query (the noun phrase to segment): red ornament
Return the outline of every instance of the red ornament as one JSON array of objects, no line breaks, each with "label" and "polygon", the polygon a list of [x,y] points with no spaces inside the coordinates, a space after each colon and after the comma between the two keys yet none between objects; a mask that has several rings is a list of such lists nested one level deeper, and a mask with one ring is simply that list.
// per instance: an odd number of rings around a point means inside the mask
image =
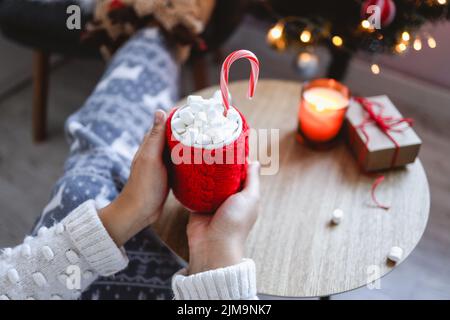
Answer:
[{"label": "red ornament", "polygon": [[366,0],[362,6],[362,10],[361,14],[363,19],[369,19],[377,11],[371,10],[371,6],[376,6],[379,8],[380,16],[380,23],[383,28],[391,24],[395,17],[396,13],[396,8],[395,4],[393,0]]},{"label": "red ornament", "polygon": [[111,11],[125,7],[125,4],[120,0],[112,0],[109,5],[109,10]]},{"label": "red ornament", "polygon": [[[183,145],[172,136],[171,120],[175,112],[174,109],[167,119],[166,132],[166,136],[169,152],[169,156],[172,157],[172,153],[176,156],[180,158],[175,165],[173,157],[168,164],[170,185],[176,198],[187,208],[192,211],[206,213],[214,212],[228,197],[240,191],[247,176],[247,168],[248,164],[247,159],[249,152],[249,128],[246,120],[242,114],[236,109],[241,116],[243,122],[243,126],[241,134],[234,142],[219,149],[207,150]],[[223,159],[223,163],[212,163],[206,159]],[[233,156],[231,161],[227,162],[227,154]],[[195,159],[200,159],[202,163],[195,163]],[[182,161],[182,159],[190,159],[190,162]],[[221,153],[220,158],[216,154]]]}]

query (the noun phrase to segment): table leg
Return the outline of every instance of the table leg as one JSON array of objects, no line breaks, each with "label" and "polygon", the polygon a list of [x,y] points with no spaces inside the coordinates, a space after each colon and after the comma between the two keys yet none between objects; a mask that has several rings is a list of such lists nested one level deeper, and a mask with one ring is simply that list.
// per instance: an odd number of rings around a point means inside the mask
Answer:
[{"label": "table leg", "polygon": [[33,97],[32,120],[32,133],[34,142],[40,142],[44,141],[46,137],[47,103],[49,80],[49,54],[40,50],[35,50],[33,56]]}]

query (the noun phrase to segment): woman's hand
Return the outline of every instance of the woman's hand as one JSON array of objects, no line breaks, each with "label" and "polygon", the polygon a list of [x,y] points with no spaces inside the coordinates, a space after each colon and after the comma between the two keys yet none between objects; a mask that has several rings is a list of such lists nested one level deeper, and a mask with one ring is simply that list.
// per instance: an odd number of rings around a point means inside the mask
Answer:
[{"label": "woman's hand", "polygon": [[187,229],[190,255],[189,267],[188,274],[193,274],[205,271],[233,265],[241,262],[244,256],[244,250],[247,237],[257,218],[258,212],[260,191],[259,188],[259,163],[256,162],[249,165],[247,178],[244,189],[240,192],[228,198],[221,206],[214,215],[202,214],[191,214]]},{"label": "woman's hand", "polygon": [[98,212],[105,227],[117,245],[121,246],[133,236],[144,228],[153,223],[159,218],[168,193],[168,183],[167,170],[164,164],[163,158],[163,154],[165,142],[165,131],[166,115],[163,111],[159,110],[155,112],[154,125],[150,132],[146,134],[142,143],[134,158],[131,169],[129,180],[120,194],[111,204]]}]

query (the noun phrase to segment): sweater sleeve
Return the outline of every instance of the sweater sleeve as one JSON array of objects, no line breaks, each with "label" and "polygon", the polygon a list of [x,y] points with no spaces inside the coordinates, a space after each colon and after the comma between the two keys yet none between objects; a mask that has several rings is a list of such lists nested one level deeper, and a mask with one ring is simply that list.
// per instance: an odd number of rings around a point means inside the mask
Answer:
[{"label": "sweater sleeve", "polygon": [[254,261],[246,258],[240,263],[233,266],[208,271],[186,276],[188,270],[184,269],[178,272],[172,279],[172,289],[177,300],[251,300],[258,299],[256,293],[256,274]]},{"label": "sweater sleeve", "polygon": [[128,261],[123,249],[117,247],[107,232],[97,214],[94,201],[90,200],[81,205],[70,213],[64,220],[50,228],[42,227],[36,237],[26,237],[24,243],[14,248],[5,248],[0,256],[0,300],[19,299],[77,299],[83,290],[89,286],[98,276],[109,276],[127,267]]}]

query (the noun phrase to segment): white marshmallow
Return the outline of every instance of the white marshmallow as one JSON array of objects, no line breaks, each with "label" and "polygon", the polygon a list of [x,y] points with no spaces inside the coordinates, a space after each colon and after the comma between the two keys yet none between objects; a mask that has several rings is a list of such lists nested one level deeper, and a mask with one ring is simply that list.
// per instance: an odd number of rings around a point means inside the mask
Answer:
[{"label": "white marshmallow", "polygon": [[187,129],[187,133],[192,137],[196,137],[199,133],[199,129],[194,127],[190,127]]},{"label": "white marshmallow", "polygon": [[201,111],[202,112],[198,112],[198,114],[196,116],[196,120],[198,120],[204,123],[207,123],[208,120],[207,115],[205,112]]},{"label": "white marshmallow", "polygon": [[171,125],[175,135],[184,144],[189,146],[196,145],[209,146],[214,147],[213,144],[218,144],[227,141],[231,141],[231,139],[239,134],[237,131],[242,120],[239,114],[235,109],[231,108],[228,113],[228,118],[223,115],[224,108],[222,102],[220,91],[217,91],[211,99],[204,99],[199,96],[189,96],[187,100],[188,102],[186,106],[176,112],[172,119]]},{"label": "white marshmallow", "polygon": [[172,122],[172,127],[177,133],[181,134],[185,132],[186,131],[186,127],[183,121],[179,118],[174,118]]},{"label": "white marshmallow", "polygon": [[[220,101],[221,104],[223,102],[222,95],[221,91],[219,90],[218,90],[214,92],[212,99],[217,100],[215,101]],[[229,91],[229,95],[228,95],[230,103],[232,102],[232,97],[230,92]]]},{"label": "white marshmallow", "polygon": [[205,123],[199,119],[196,118],[194,121],[193,126],[195,128],[199,130],[197,131],[203,131],[203,128]]},{"label": "white marshmallow", "polygon": [[343,210],[339,209],[335,209],[332,214],[332,222],[337,225],[338,224],[342,221],[344,214]]},{"label": "white marshmallow", "polygon": [[388,259],[396,263],[400,261],[402,259],[403,255],[403,249],[399,247],[395,246],[391,248],[388,257]]},{"label": "white marshmallow", "polygon": [[220,90],[216,90],[213,95],[213,99],[217,101],[222,101],[222,95]]},{"label": "white marshmallow", "polygon": [[190,110],[190,108],[185,108],[181,110],[180,109],[179,116],[181,120],[185,125],[189,125],[193,123],[195,118],[193,113]]},{"label": "white marshmallow", "polygon": [[195,141],[196,144],[206,145],[211,143],[211,141],[212,141],[210,136],[206,134],[202,133],[198,135],[196,140]]},{"label": "white marshmallow", "polygon": [[224,142],[224,136],[220,130],[213,129],[210,135],[212,139],[214,144],[216,144]]},{"label": "white marshmallow", "polygon": [[190,145],[194,144],[199,134],[199,130],[197,128],[193,127],[189,127],[186,132],[182,135],[182,143],[186,145]]},{"label": "white marshmallow", "polygon": [[220,111],[216,108],[212,107],[214,108],[208,108],[207,113],[207,115],[208,121],[212,122],[213,120],[218,119],[222,117],[224,117],[223,116]]},{"label": "white marshmallow", "polygon": [[190,105],[196,103],[201,103],[203,102],[203,98],[201,96],[193,95],[189,95],[187,99],[187,104]]},{"label": "white marshmallow", "polygon": [[191,112],[193,112],[195,114],[204,110],[204,106],[202,104],[198,103],[192,103],[194,104],[190,104],[189,106],[191,110]]}]

